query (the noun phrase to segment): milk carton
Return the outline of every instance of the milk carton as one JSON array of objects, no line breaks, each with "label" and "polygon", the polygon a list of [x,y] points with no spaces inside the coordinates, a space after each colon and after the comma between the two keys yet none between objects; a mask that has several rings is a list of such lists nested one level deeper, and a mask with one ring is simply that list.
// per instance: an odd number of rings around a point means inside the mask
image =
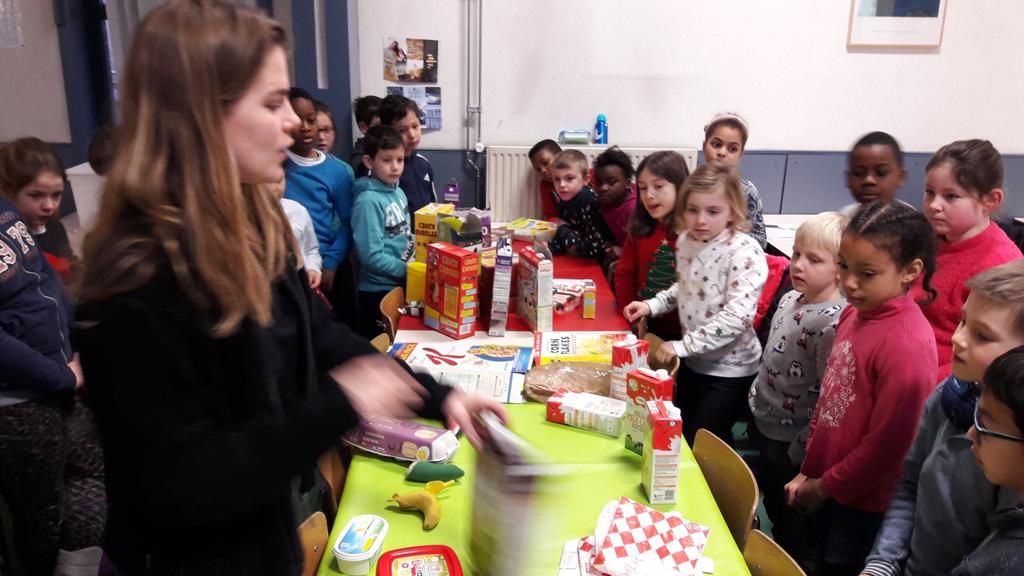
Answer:
[{"label": "milk carton", "polygon": [[647,418],[647,402],[653,400],[666,400],[671,402],[673,395],[674,381],[667,371],[661,369],[656,372],[648,368],[641,368],[628,373],[626,387],[626,402],[627,408],[625,422],[625,437],[624,444],[625,448],[641,455],[644,448],[643,441]]},{"label": "milk carton", "polygon": [[617,438],[621,432],[624,413],[626,409],[625,402],[598,395],[582,392],[572,392],[564,388],[559,390],[547,400],[547,421],[592,430]]},{"label": "milk carton", "polygon": [[668,504],[677,502],[682,424],[680,410],[668,401],[656,400],[647,402],[645,408],[647,415],[646,431],[644,435],[641,470],[641,482],[651,504]]},{"label": "milk carton", "polygon": [[633,334],[628,334],[625,339],[613,344],[611,362],[612,366],[611,385],[611,397],[623,400],[627,400],[626,389],[626,382],[627,374],[640,368],[648,366],[649,344],[646,340],[639,339]]}]

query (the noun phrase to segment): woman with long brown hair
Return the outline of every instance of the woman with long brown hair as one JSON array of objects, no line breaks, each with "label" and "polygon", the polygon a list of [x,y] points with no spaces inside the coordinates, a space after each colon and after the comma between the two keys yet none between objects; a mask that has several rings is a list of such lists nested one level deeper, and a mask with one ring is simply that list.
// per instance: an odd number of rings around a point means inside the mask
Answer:
[{"label": "woman with long brown hair", "polygon": [[282,163],[298,120],[287,101],[288,80],[283,28],[257,11],[218,0],[174,0],[153,11],[137,29],[126,67],[121,126],[96,228],[86,237],[78,337],[87,385],[98,420],[106,457],[109,511],[105,550],[123,573],[295,574],[301,569],[290,497],[292,479],[310,471],[317,457],[364,413],[398,417],[445,414],[478,443],[473,414],[485,409],[505,416],[500,405],[440,386],[429,377],[414,376],[341,325],[330,322],[296,262],[290,228],[269,185],[283,178]]}]

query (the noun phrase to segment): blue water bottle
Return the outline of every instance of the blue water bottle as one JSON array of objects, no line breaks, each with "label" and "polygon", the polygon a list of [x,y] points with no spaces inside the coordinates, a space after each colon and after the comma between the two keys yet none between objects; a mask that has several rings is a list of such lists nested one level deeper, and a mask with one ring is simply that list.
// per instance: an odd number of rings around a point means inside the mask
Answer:
[{"label": "blue water bottle", "polygon": [[606,117],[604,113],[598,114],[595,126],[595,130],[594,134],[593,143],[598,144],[608,144],[607,124]]}]

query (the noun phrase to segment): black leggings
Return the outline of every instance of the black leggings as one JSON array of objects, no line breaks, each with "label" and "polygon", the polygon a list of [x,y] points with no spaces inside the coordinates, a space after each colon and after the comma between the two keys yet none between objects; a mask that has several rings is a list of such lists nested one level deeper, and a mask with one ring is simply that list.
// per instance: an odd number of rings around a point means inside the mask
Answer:
[{"label": "black leggings", "polygon": [[732,428],[736,421],[749,411],[747,400],[749,389],[756,375],[737,377],[722,377],[697,373],[687,367],[683,359],[677,375],[674,402],[680,408],[683,422],[683,434],[688,443],[692,446],[697,429],[705,428],[731,445],[733,443]]}]

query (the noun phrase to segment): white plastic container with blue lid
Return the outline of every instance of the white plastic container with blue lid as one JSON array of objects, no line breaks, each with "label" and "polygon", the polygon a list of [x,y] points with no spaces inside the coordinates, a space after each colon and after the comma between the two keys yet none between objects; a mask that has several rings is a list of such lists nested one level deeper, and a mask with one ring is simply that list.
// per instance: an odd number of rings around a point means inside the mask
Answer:
[{"label": "white plastic container with blue lid", "polygon": [[351,576],[363,576],[369,573],[370,567],[380,553],[383,542],[388,532],[389,526],[387,521],[381,517],[369,514],[355,516],[347,522],[333,547],[333,552],[337,560],[340,571]]}]

